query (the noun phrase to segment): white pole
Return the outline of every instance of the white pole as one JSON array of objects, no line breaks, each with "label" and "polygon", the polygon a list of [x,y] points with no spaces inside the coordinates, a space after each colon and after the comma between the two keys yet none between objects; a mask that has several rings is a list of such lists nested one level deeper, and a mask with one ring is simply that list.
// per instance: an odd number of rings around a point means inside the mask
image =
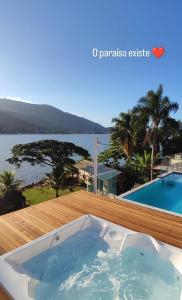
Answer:
[{"label": "white pole", "polygon": [[98,149],[99,143],[98,138],[96,138],[94,148],[94,193],[97,193],[97,168],[98,166],[97,161]]}]

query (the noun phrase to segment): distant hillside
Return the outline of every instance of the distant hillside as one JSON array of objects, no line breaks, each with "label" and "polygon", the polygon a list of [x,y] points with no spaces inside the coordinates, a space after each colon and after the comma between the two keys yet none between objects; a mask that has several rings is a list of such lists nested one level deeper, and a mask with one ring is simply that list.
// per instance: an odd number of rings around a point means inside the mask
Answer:
[{"label": "distant hillside", "polygon": [[0,133],[107,133],[110,131],[108,129],[98,124],[86,119],[60,110],[50,105],[44,105],[32,104],[16,101],[9,100],[0,98]]}]

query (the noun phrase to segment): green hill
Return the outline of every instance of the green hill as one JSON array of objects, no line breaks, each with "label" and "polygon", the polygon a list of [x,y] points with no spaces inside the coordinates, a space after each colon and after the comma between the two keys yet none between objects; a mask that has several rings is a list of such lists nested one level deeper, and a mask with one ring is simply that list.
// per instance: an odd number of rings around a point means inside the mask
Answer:
[{"label": "green hill", "polygon": [[60,110],[50,105],[44,105],[24,103],[24,102],[10,100],[0,98],[0,133],[65,133],[108,133],[108,129],[98,124],[86,119]]}]

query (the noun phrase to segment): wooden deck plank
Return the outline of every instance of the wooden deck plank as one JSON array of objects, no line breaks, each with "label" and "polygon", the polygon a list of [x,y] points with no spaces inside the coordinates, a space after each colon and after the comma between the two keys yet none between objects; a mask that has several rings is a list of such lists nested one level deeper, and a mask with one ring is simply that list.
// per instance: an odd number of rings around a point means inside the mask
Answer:
[{"label": "wooden deck plank", "polygon": [[82,199],[82,201],[76,196],[74,201],[70,202],[65,199],[64,204],[61,205],[69,205],[69,207],[74,207],[80,210],[83,214],[89,211],[91,213],[109,220],[113,222],[124,226],[134,230],[147,233],[159,239],[177,246],[182,246],[181,238],[182,228],[182,218],[170,215],[168,218],[168,214],[162,213],[158,211],[144,208],[140,206],[127,203],[123,201],[121,202],[117,200],[112,201],[114,205],[111,205],[111,201],[106,200],[102,198],[98,199],[95,205],[87,200]]},{"label": "wooden deck plank", "polygon": [[0,300],[12,300],[10,298],[3,289],[3,287],[2,289],[0,285]]},{"label": "wooden deck plank", "polygon": [[77,218],[85,214],[92,214],[133,230],[149,234],[160,240],[178,247],[182,248],[182,218],[171,214],[165,213],[130,203],[109,198],[82,191],[74,193],[55,199],[30,207],[0,217],[0,254],[5,253],[52,230]]}]

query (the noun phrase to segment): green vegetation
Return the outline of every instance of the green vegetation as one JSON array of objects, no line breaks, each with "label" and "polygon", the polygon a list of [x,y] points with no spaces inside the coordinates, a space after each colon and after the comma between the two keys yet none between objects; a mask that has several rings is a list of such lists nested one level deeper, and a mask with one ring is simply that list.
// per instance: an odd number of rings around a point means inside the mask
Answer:
[{"label": "green vegetation", "polygon": [[[121,112],[118,117],[113,119],[113,126],[111,129],[111,138],[109,147],[99,155],[99,161],[107,165],[122,171],[122,180],[124,188],[123,192],[127,190],[136,184],[140,184],[148,181],[157,175],[153,168],[156,163],[160,162],[164,155],[168,155],[176,153],[182,152],[182,131],[180,122],[171,117],[171,113],[175,113],[178,109],[178,104],[169,100],[168,96],[163,96],[163,89],[161,84],[156,91],[151,90],[137,102],[136,106],[127,112]],[[15,179],[14,173],[5,171],[0,176],[0,212],[9,211],[24,207],[26,198],[27,205],[32,205],[79,190],[81,188],[76,181],[74,174],[76,170],[74,166],[75,163],[74,156],[88,159],[89,155],[88,151],[72,143],[65,142],[61,142],[54,140],[42,140],[31,143],[15,145],[11,150],[12,156],[7,161],[19,168],[26,161],[32,165],[47,165],[51,167],[51,171],[47,176],[44,184],[37,186],[24,188],[23,193],[21,187],[21,182]],[[125,161],[124,166],[121,167],[121,158]]]},{"label": "green vegetation", "polygon": [[40,141],[24,144],[15,145],[11,150],[12,156],[8,161],[9,163],[14,164],[19,168],[23,162],[28,162],[32,165],[48,165],[52,170],[47,176],[47,181],[51,187],[55,190],[56,196],[57,198],[59,195],[59,190],[63,188],[68,184],[67,180],[68,174],[73,173],[74,169],[75,160],[72,158],[75,156],[85,157],[89,157],[88,151],[72,143],[65,142],[61,142],[54,140],[40,140]]},{"label": "green vegetation", "polygon": [[[34,205],[51,199],[55,198],[55,190],[52,188],[48,186],[34,186],[36,187],[27,188],[26,187],[23,193],[24,197],[25,196],[28,205]],[[76,187],[74,187],[70,190],[69,188],[65,188],[60,191],[60,196],[63,196],[70,193],[71,192],[75,192],[80,190],[82,188],[78,186]]]},{"label": "green vegetation", "polygon": [[25,200],[26,200],[22,193],[21,188],[21,181],[16,179],[15,180],[15,176],[14,172],[9,171],[5,171],[0,174],[0,214],[13,211],[17,209],[23,208],[25,205]]},{"label": "green vegetation", "polygon": [[[138,114],[143,120],[143,117],[146,118],[146,139],[151,147],[151,181],[153,178],[153,168],[156,154],[158,149],[159,154],[159,147],[160,139],[162,142],[162,137],[161,133],[165,131],[169,139],[170,137],[166,131],[167,127],[174,129],[178,129],[178,125],[175,119],[170,118],[170,113],[178,111],[178,104],[175,102],[171,102],[167,96],[163,97],[163,89],[161,84],[156,92],[152,91],[152,90],[148,92],[146,96],[140,99],[137,106],[134,110],[135,114]],[[171,136],[172,131],[171,129],[170,134]]]},{"label": "green vegetation", "polygon": [[[180,122],[171,117],[170,113],[175,113],[178,109],[178,104],[175,102],[171,102],[167,96],[163,96],[163,89],[161,84],[156,92],[151,90],[138,101],[137,105],[127,112],[125,113],[121,112],[118,118],[113,118],[113,126],[111,129],[111,139],[109,147],[99,155],[99,161],[107,165],[120,169],[133,184],[138,183],[143,183],[153,178],[157,174],[153,174],[153,168],[155,163],[159,162],[164,155],[182,152],[182,131],[180,128]],[[122,168],[120,164],[122,157],[125,161],[125,164]]]},{"label": "green vegetation", "polygon": [[16,191],[20,189],[21,185],[21,180],[19,180],[15,179],[15,175],[14,172],[10,171],[5,171],[0,174],[0,188],[1,192],[6,193]]},{"label": "green vegetation", "polygon": [[12,157],[8,159],[9,163],[16,165],[16,167],[20,167],[23,162],[29,162],[32,166],[37,165],[47,165],[51,167],[51,172],[47,174],[46,179],[42,185],[24,188],[22,188],[20,180],[15,179],[15,175],[13,172],[5,171],[0,175],[0,214],[10,212],[25,207],[25,205],[33,205],[60,196],[82,189],[77,182],[76,177],[73,176],[76,171],[74,165],[75,163],[74,156],[89,157],[88,151],[72,143],[55,141],[56,140],[44,140],[31,143],[15,145],[11,150],[12,154]]},{"label": "green vegetation", "polygon": [[145,150],[143,154],[136,153],[132,158],[130,158],[126,161],[125,168],[125,173],[133,173],[133,177],[135,175],[136,179],[137,177],[137,182],[140,183],[147,182],[150,176],[151,166],[151,153],[149,153],[146,151]]},{"label": "green vegetation", "polygon": [[146,130],[145,123],[146,125],[146,117],[144,116],[141,117],[132,110],[133,111],[128,111],[128,113],[120,113],[119,118],[114,118],[112,121],[114,125],[111,131],[112,135],[111,138],[113,145],[117,145],[125,158],[129,158],[135,153],[140,151],[144,138],[145,138]]}]

